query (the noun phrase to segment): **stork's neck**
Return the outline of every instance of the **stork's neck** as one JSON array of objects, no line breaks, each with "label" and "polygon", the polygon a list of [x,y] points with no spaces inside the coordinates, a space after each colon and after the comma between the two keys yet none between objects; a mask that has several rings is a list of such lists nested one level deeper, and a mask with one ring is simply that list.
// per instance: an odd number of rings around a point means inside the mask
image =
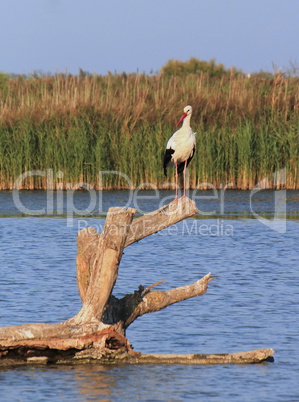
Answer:
[{"label": "stork's neck", "polygon": [[182,127],[185,128],[190,128],[190,124],[191,114],[190,114],[188,115],[187,115],[183,121],[183,123]]}]

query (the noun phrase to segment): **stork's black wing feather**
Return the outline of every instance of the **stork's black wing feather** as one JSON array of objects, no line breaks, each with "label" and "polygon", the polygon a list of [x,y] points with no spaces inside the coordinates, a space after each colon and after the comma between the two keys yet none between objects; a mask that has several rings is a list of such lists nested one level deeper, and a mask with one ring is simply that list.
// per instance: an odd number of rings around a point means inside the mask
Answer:
[{"label": "stork's black wing feather", "polygon": [[171,160],[172,156],[175,151],[173,149],[169,148],[167,148],[164,155],[163,165],[164,171],[164,175],[167,176],[167,166],[168,164]]}]

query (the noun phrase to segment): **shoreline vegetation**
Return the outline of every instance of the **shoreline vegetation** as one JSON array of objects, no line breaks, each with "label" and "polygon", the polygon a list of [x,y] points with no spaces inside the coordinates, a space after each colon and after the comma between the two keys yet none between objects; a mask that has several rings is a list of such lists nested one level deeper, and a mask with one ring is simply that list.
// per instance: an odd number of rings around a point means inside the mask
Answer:
[{"label": "shoreline vegetation", "polygon": [[[62,74],[47,76],[36,74],[29,77],[0,74],[0,190],[25,189],[48,189],[50,184],[54,190],[76,188],[87,185],[99,189],[124,189],[137,187],[167,189],[174,186],[174,172],[170,168],[166,179],[163,174],[162,161],[167,140],[176,129],[175,124],[184,106],[190,104],[193,108],[191,127],[197,134],[197,149],[189,169],[189,188],[205,189],[227,187],[233,189],[251,189],[255,186],[272,189],[299,189],[298,167],[299,163],[299,76],[278,72],[272,74],[261,72],[250,76],[232,68],[227,70],[220,64],[192,59],[186,62],[171,60],[165,64],[157,74],[123,74],[92,75],[81,70],[78,75]],[[47,175],[51,171],[51,184]]]}]

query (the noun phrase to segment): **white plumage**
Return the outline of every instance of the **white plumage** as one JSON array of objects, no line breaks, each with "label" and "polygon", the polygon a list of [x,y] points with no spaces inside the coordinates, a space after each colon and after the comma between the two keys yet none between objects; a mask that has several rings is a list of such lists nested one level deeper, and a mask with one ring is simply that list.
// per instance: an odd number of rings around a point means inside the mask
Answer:
[{"label": "white plumage", "polygon": [[184,173],[184,191],[183,196],[186,196],[186,169],[188,165],[193,157],[195,151],[196,143],[195,133],[192,130],[190,126],[190,121],[192,113],[192,107],[189,105],[184,108],[184,112],[181,117],[177,124],[177,126],[183,121],[182,127],[174,133],[167,143],[166,149],[164,157],[164,172],[167,176],[167,167],[175,166],[176,170],[176,193],[175,200],[178,199],[178,174],[182,172]]}]

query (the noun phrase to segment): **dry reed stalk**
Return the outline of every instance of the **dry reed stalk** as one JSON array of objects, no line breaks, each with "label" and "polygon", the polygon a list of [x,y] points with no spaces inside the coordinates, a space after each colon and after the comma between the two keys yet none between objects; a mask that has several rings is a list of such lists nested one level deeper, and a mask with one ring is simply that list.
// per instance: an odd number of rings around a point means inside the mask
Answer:
[{"label": "dry reed stalk", "polygon": [[[41,77],[24,80],[14,79],[7,81],[5,89],[0,92],[0,154],[2,163],[0,181],[1,188],[11,188],[17,176],[26,169],[42,169],[51,168],[65,171],[65,183],[76,183],[84,177],[95,185],[97,181],[97,172],[101,169],[119,170],[129,175],[134,185],[151,180],[156,184],[163,185],[164,181],[160,171],[159,156],[163,151],[167,138],[175,130],[174,123],[183,102],[194,104],[193,129],[197,131],[198,149],[190,170],[190,186],[195,187],[201,183],[210,182],[219,185],[224,182],[234,182],[236,187],[251,188],[257,180],[272,173],[274,168],[288,167],[288,187],[298,189],[298,124],[299,102],[297,79],[286,79],[278,74],[274,79],[250,78],[232,75],[214,79],[204,73],[197,75],[191,74],[184,79],[175,76],[167,77],[162,74],[150,77],[140,74],[97,76],[74,76],[58,75],[54,77]],[[108,188],[123,187],[119,177],[116,181],[108,178],[104,186]],[[43,187],[44,183],[32,179],[28,187]],[[82,170],[87,162],[93,168],[84,176]]]}]

